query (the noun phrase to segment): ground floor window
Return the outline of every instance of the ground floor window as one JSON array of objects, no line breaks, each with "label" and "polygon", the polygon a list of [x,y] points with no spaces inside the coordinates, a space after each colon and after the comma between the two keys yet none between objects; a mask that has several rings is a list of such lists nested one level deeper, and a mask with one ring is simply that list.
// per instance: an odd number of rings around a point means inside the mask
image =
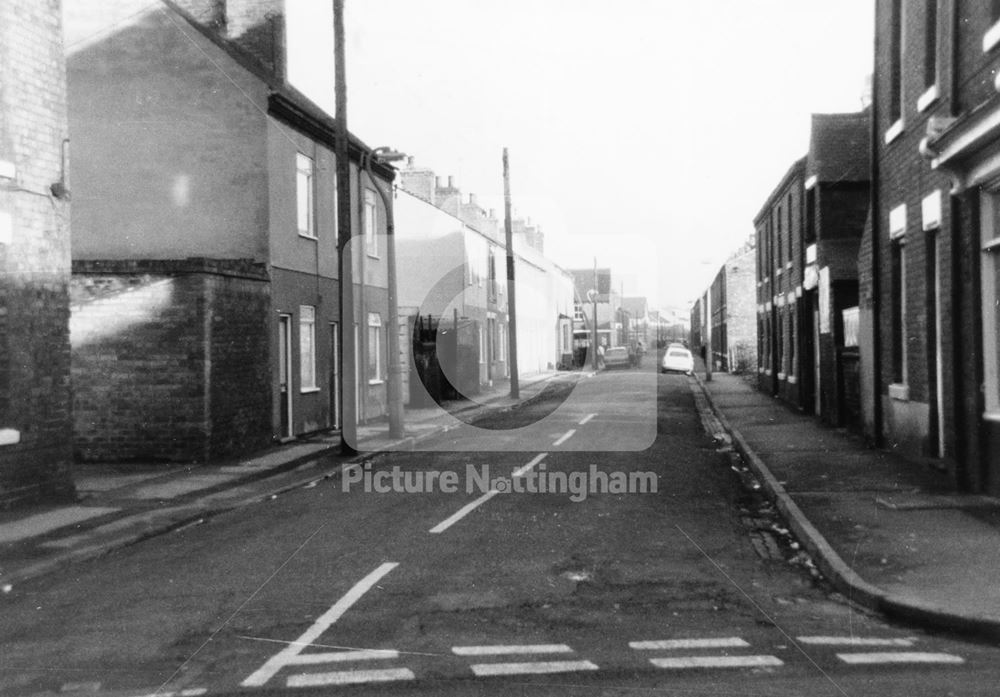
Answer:
[{"label": "ground floor window", "polygon": [[982,258],[983,340],[985,407],[989,414],[1000,418],[1000,237],[991,240],[984,248]]},{"label": "ground floor window", "polygon": [[302,305],[299,309],[299,333],[300,355],[300,391],[309,391],[318,389],[316,382],[316,354],[315,331],[315,307]]},{"label": "ground floor window", "polygon": [[368,338],[367,349],[368,351],[367,360],[369,384],[377,383],[382,381],[381,339],[382,327],[381,315],[377,313],[369,313],[368,318]]}]

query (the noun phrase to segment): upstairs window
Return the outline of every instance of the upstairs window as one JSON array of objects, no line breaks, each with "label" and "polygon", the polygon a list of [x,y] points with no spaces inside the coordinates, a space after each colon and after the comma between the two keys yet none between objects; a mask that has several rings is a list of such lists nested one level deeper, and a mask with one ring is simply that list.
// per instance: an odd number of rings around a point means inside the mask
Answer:
[{"label": "upstairs window", "polygon": [[296,170],[297,225],[299,235],[312,238],[316,238],[314,204],[314,162],[312,158],[297,152],[296,161]]},{"label": "upstairs window", "polygon": [[364,196],[364,232],[366,251],[369,256],[378,258],[379,254],[378,225],[377,215],[376,192],[370,189],[365,189]]},{"label": "upstairs window", "polygon": [[[929,88],[935,85],[937,81],[937,60],[938,0],[926,0],[925,6],[924,79],[924,87]],[[998,0],[993,0],[993,7],[998,6]]]},{"label": "upstairs window", "polygon": [[889,63],[890,63],[888,84],[889,88],[888,113],[890,122],[893,126],[887,136],[887,141],[893,137],[892,132],[899,130],[893,127],[902,120],[902,93],[903,35],[902,0],[891,0],[891,23],[889,41]]}]

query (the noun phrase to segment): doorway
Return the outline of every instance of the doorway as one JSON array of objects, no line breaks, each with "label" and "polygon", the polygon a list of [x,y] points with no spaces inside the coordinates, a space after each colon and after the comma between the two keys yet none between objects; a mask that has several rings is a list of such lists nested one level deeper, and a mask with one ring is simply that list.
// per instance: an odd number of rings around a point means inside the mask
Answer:
[{"label": "doorway", "polygon": [[291,385],[292,367],[291,363],[292,349],[291,325],[292,317],[288,314],[280,314],[278,326],[279,362],[279,385],[280,437],[284,439],[292,437],[292,414]]}]

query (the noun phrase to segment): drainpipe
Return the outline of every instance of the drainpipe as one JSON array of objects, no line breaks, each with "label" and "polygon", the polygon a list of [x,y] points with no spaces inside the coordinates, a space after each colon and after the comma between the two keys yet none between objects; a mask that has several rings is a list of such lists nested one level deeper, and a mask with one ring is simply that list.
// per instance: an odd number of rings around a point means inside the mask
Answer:
[{"label": "drainpipe", "polygon": [[[873,417],[874,443],[875,447],[881,447],[884,441],[883,437],[882,362],[881,353],[882,347],[880,318],[882,304],[880,275],[880,216],[878,188],[879,178],[878,145],[879,101],[876,97],[879,93],[879,71],[874,69],[872,77],[872,96],[870,119],[870,198],[872,246],[871,274],[872,306],[872,337]],[[876,31],[875,42],[875,55],[878,56],[879,44],[878,34]]]}]

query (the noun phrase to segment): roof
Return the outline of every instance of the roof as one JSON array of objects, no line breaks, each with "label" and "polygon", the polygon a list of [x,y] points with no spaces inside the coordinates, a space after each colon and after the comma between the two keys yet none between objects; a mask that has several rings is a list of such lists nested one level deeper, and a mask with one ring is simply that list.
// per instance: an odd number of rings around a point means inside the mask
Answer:
[{"label": "roof", "polygon": [[[263,65],[253,56],[236,43],[225,38],[212,28],[203,24],[188,11],[174,0],[160,0],[161,4],[180,17],[203,36],[217,46],[244,69],[262,81],[272,91],[269,100],[269,113],[310,136],[333,147],[336,130],[336,119],[297,89]],[[348,133],[348,145],[349,159],[360,163],[362,154],[371,155],[373,150],[352,133]],[[392,182],[395,176],[395,170],[392,166],[375,161],[370,161],[371,170],[386,180]]]},{"label": "roof", "polygon": [[870,178],[870,108],[860,112],[829,114],[812,114],[810,146],[806,170],[807,177],[816,176],[818,182],[867,182]]},{"label": "roof", "polygon": [[779,198],[781,198],[791,182],[796,176],[800,177],[804,177],[805,168],[807,156],[803,156],[791,165],[776,187],[772,190],[764,204],[754,218],[754,226],[758,225],[763,218],[768,214]]}]

